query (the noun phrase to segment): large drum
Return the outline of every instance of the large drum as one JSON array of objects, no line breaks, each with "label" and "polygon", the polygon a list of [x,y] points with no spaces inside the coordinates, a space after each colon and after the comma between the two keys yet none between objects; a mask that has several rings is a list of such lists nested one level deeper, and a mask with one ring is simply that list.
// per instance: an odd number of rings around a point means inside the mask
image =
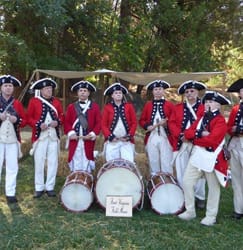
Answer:
[{"label": "large drum", "polygon": [[67,176],[65,183],[60,193],[60,195],[61,203],[66,210],[72,212],[82,212],[88,209],[93,201],[93,192],[92,194],[93,186],[93,176],[87,172],[83,171],[76,171]]},{"label": "large drum", "polygon": [[144,191],[144,187],[142,177],[134,164],[126,160],[120,159],[116,159],[106,163],[99,171],[97,175],[97,181],[95,187],[95,193],[97,200],[101,207],[106,208],[106,196],[132,196],[132,202],[133,208],[139,209],[143,206]]},{"label": "large drum", "polygon": [[164,214],[179,214],[184,208],[184,196],[183,191],[179,185],[178,184],[177,180],[170,174],[161,172],[151,178],[147,186],[147,191],[151,204],[153,210],[157,213],[161,215]]}]

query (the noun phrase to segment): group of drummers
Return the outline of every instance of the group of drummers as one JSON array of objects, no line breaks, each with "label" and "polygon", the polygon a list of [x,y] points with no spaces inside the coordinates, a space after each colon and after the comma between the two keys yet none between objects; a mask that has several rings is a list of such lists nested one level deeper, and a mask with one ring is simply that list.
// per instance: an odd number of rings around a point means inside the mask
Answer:
[{"label": "group of drummers", "polygon": [[[93,190],[97,200],[101,207],[106,208],[106,196],[132,196],[133,202],[133,208],[141,209],[143,205],[144,193],[144,182],[135,162],[135,135],[138,124],[145,132],[144,142],[150,170],[150,178],[146,183],[146,190],[151,202],[152,209],[159,214],[176,214],[181,220],[193,220],[196,216],[196,207],[201,208],[206,207],[206,214],[200,223],[207,226],[215,225],[219,207],[220,193],[220,186],[226,187],[228,183],[228,166],[230,163],[233,192],[234,210],[233,217],[240,220],[243,216],[243,107],[241,103],[243,96],[243,79],[239,79],[228,88],[228,92],[235,92],[239,94],[240,102],[233,107],[227,122],[220,110],[222,105],[231,105],[230,100],[215,90],[207,90],[206,84],[193,80],[189,80],[181,84],[178,89],[178,95],[183,95],[183,102],[174,104],[165,98],[165,90],[171,87],[169,83],[163,80],[154,80],[146,85],[146,90],[152,93],[153,99],[146,102],[138,120],[133,103],[127,102],[125,97],[129,90],[119,82],[115,82],[104,91],[104,96],[108,96],[109,100],[101,111],[99,105],[90,99],[90,94],[96,91],[96,87],[90,82],[83,80],[72,85],[71,90],[77,94],[77,101],[69,104],[64,114],[60,100],[53,95],[53,90],[58,86],[52,78],[43,78],[33,83],[30,88],[35,91],[35,96],[31,98],[25,111],[22,104],[13,97],[14,87],[21,86],[20,81],[11,75],[2,75],[0,79],[1,92],[0,97],[0,174],[5,161],[6,168],[5,192],[8,203],[17,203],[16,192],[16,181],[18,170],[18,160],[21,156],[20,143],[20,128],[29,125],[32,129],[32,147],[29,153],[34,156],[35,174],[35,191],[34,198],[39,198],[46,194],[50,197],[57,196],[54,190],[58,165],[58,158],[60,147],[60,132],[62,125],[67,138],[66,147],[68,151],[68,165],[70,170],[60,194],[61,203],[68,211],[77,212],[82,212],[87,210],[93,201]],[[92,173],[95,168],[95,158],[94,153],[96,139],[101,132],[104,137],[104,143],[103,152],[106,163],[99,171],[95,182]],[[226,152],[226,144],[231,153],[230,160]],[[205,190],[206,184],[208,188],[207,199]],[[200,91],[205,92],[200,99]],[[225,137],[229,138],[226,143]]]}]

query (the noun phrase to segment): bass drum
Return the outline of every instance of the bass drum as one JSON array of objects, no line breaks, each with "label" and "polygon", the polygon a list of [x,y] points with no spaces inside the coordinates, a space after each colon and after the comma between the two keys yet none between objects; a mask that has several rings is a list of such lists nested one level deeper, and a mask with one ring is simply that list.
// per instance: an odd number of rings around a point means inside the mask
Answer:
[{"label": "bass drum", "polygon": [[86,211],[90,206],[93,201],[93,192],[92,194],[93,186],[93,177],[90,173],[83,171],[76,171],[67,176],[65,183],[60,193],[60,197],[62,206],[68,211],[77,213]]},{"label": "bass drum", "polygon": [[164,214],[178,214],[182,212],[184,208],[184,194],[176,179],[170,174],[161,172],[152,177],[148,183],[147,187],[147,191],[151,204],[152,209],[157,213],[161,215]]},{"label": "bass drum", "polygon": [[116,159],[106,163],[99,171],[97,175],[97,181],[95,187],[95,195],[99,204],[102,208],[106,208],[106,196],[132,196],[132,200],[133,202],[132,206],[139,209],[139,205],[143,206],[144,188],[142,177],[134,164],[126,160],[120,159]]}]

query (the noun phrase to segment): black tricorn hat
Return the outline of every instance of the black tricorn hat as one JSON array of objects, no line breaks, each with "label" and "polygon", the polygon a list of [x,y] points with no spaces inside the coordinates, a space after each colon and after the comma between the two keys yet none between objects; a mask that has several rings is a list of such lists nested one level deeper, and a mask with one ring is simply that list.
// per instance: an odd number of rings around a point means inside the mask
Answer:
[{"label": "black tricorn hat", "polygon": [[196,89],[200,91],[201,90],[203,90],[207,88],[207,86],[201,82],[196,81],[192,80],[188,80],[190,81],[187,81],[181,84],[178,89],[178,94],[184,94],[187,88],[188,89],[192,89],[190,88]]},{"label": "black tricorn hat", "polygon": [[71,87],[71,91],[76,91],[80,89],[81,88],[85,88],[89,90],[90,92],[94,92],[96,91],[96,87],[91,83],[88,81],[83,80],[81,81],[80,81],[72,85],[74,86]]},{"label": "black tricorn hat", "polygon": [[218,92],[214,91],[206,91],[204,96],[202,98],[202,103],[205,103],[206,100],[212,100],[219,103],[219,104],[224,105],[229,105],[231,104],[230,100]]},{"label": "black tricorn hat", "polygon": [[21,86],[21,82],[16,78],[10,75],[4,75],[0,76],[0,85],[7,83],[9,83],[13,84],[14,88],[15,87]]},{"label": "black tricorn hat", "polygon": [[243,79],[241,78],[239,79],[232,84],[227,90],[227,92],[239,92],[241,88],[242,90],[243,86]]}]

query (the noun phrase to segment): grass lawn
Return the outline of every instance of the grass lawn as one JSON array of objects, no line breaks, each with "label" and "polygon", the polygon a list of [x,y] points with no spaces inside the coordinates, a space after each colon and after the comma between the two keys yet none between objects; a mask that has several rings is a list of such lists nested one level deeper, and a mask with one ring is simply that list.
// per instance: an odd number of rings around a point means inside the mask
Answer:
[{"label": "grass lawn", "polygon": [[[33,199],[34,185],[34,179],[33,158],[27,157],[21,161],[18,178],[17,191],[18,204],[7,205],[4,193],[4,187],[5,171],[3,170],[2,182],[0,188],[0,249],[101,249],[214,249],[243,249],[243,220],[238,221],[232,220],[231,215],[233,210],[232,197],[232,188],[222,189],[221,196],[220,208],[218,216],[218,223],[212,227],[207,227],[200,225],[200,221],[204,216],[205,211],[197,211],[197,218],[189,222],[182,221],[173,215],[164,216],[160,216],[152,211],[147,196],[145,200],[144,208],[140,211],[135,210],[132,218],[118,218],[105,216],[105,211],[100,208],[98,204],[94,203],[88,211],[84,213],[78,214],[67,212],[60,203],[58,197],[54,198],[50,198],[45,195],[39,199]],[[57,177],[56,192],[61,190],[65,181],[65,177]]]}]

